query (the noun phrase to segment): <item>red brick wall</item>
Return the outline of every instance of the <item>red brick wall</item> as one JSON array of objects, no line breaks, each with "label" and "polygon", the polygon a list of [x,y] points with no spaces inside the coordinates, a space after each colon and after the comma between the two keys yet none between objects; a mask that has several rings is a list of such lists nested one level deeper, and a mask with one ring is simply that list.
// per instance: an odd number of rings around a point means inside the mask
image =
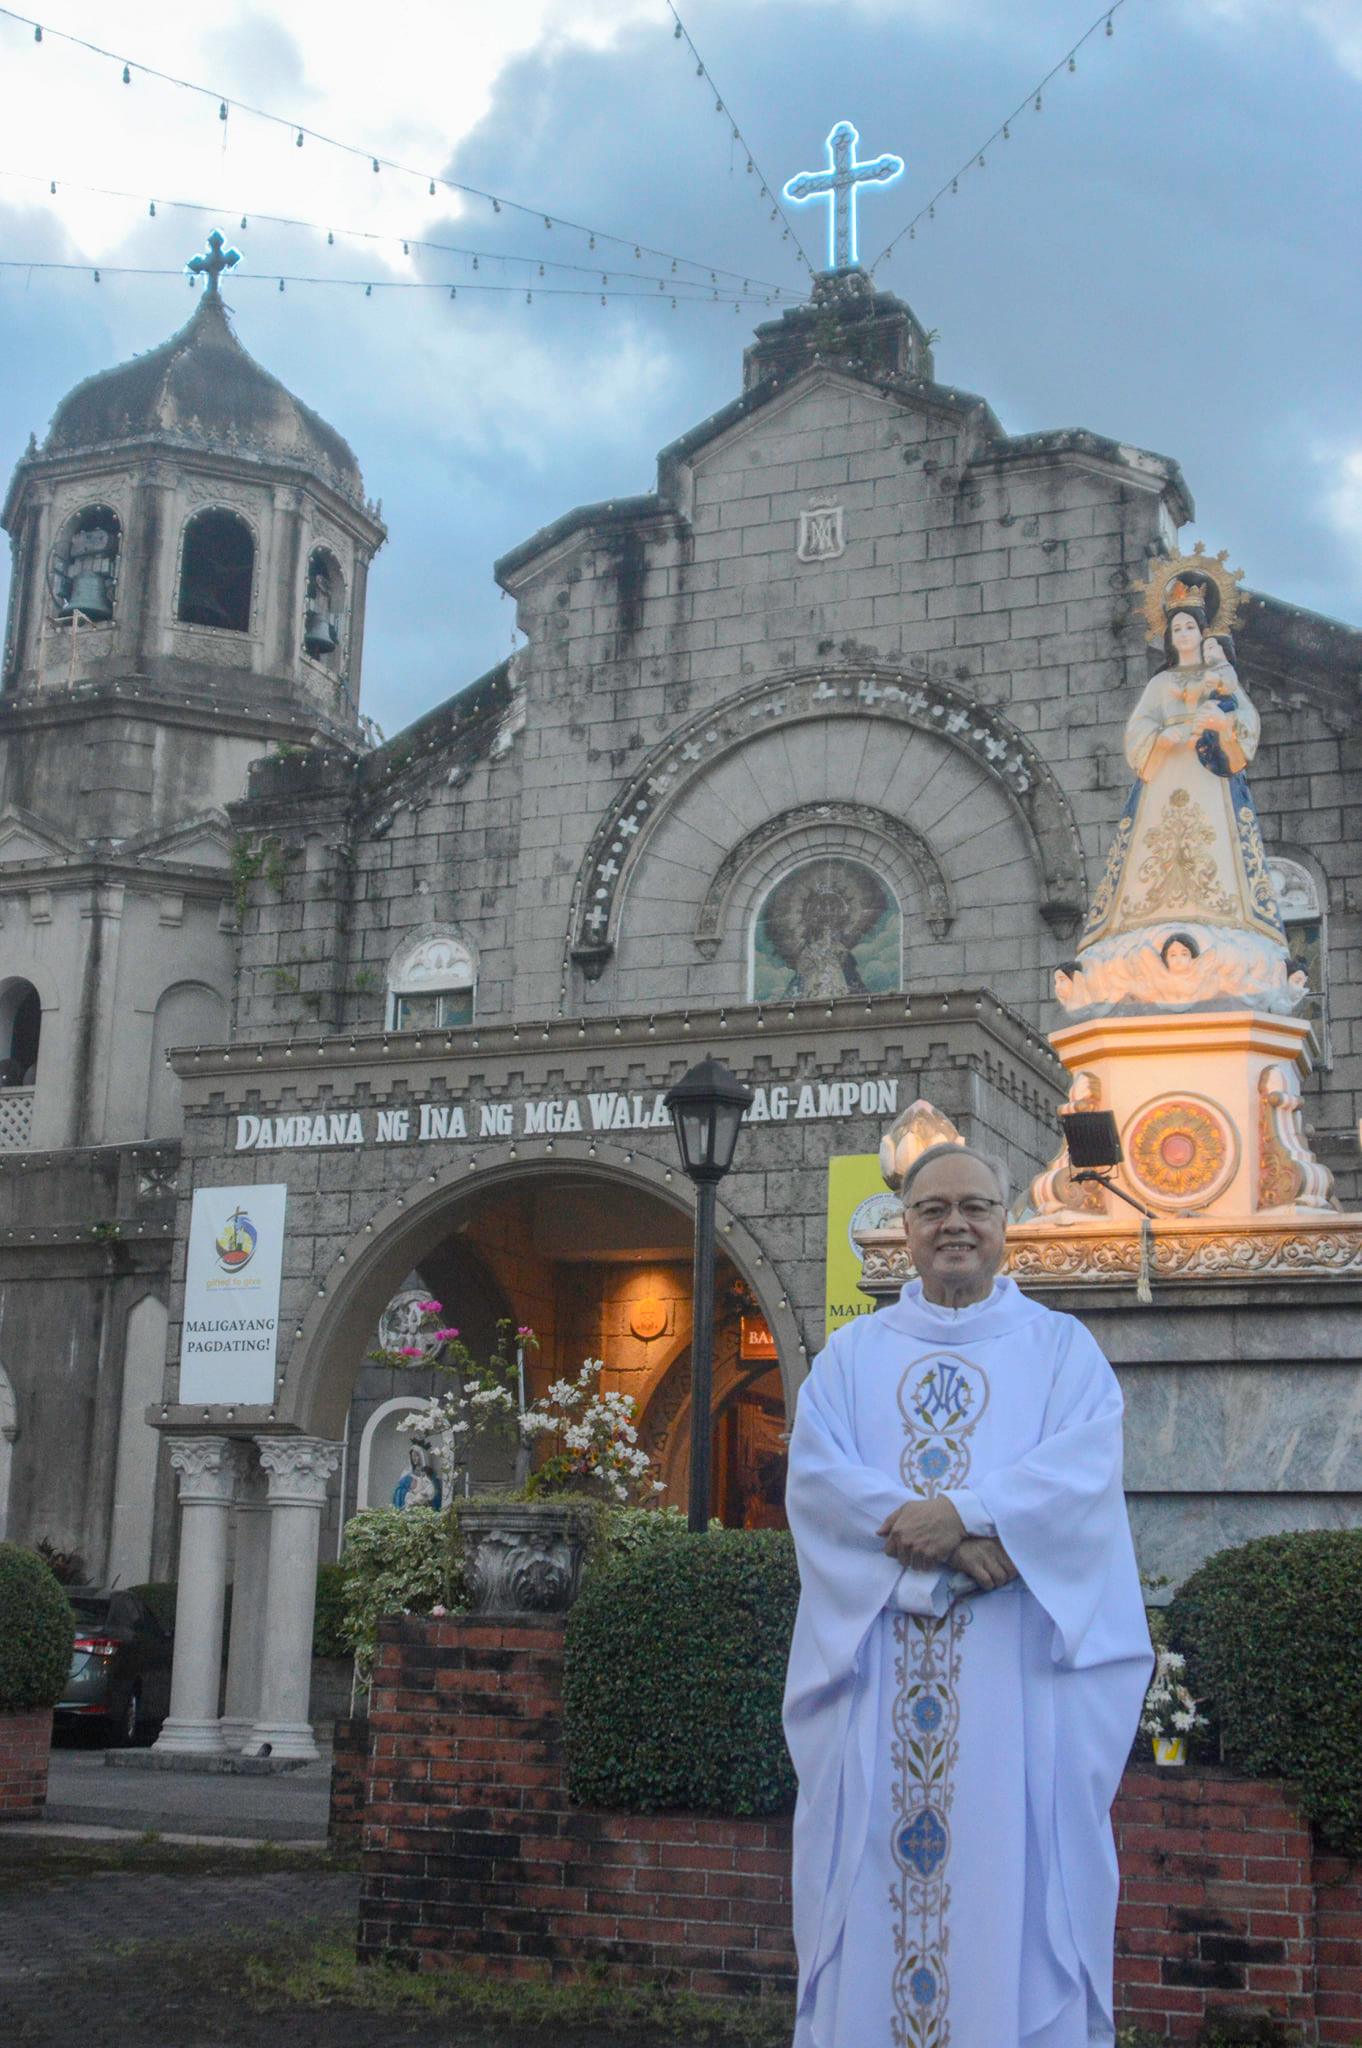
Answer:
[{"label": "red brick wall", "polygon": [[[565,1975],[599,1957],[634,1979],[660,1975],[699,1992],[730,1994],[792,1990],[788,1822],[617,1814],[573,1808],[566,1799],[561,1742],[562,1626],[407,1620],[383,1625],[372,1698],[360,1924],[361,1954],[394,1951],[428,1966],[455,1959],[500,1973]],[[1128,1770],[1113,1814],[1124,1877],[1115,1951],[1118,2019],[1191,2043],[1209,2014],[1267,2013],[1301,2029],[1307,2042],[1349,2048],[1362,2041],[1362,1877],[1343,1860],[1316,1857],[1289,1788],[1216,1770],[1160,1771],[1151,1765]],[[337,1741],[337,1798],[353,1807],[362,1743]]]},{"label": "red brick wall", "polygon": [[49,1758],[53,1718],[50,1710],[20,1713],[0,1713],[0,1819],[29,1817],[41,1810],[46,1802]]},{"label": "red brick wall", "polygon": [[328,1845],[333,1854],[348,1856],[359,1851],[361,1844],[371,1733],[368,1718],[339,1718],[335,1723],[328,1834]]}]

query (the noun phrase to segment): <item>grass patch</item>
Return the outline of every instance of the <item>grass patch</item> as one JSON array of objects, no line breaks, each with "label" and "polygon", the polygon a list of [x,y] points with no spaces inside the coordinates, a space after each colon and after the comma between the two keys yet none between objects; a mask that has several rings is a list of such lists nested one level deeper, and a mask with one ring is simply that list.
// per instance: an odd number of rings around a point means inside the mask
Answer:
[{"label": "grass patch", "polygon": [[787,2048],[793,2024],[792,2001],[774,1998],[737,2002],[708,1999],[662,1985],[620,1985],[605,1968],[586,1967],[578,1980],[567,1984],[487,1978],[453,1968],[414,1972],[395,1962],[358,1963],[349,1941],[330,1937],[282,1957],[249,1959],[245,1974],[257,2009],[340,2007],[386,2014],[468,2019],[561,2038],[566,2029],[629,2037],[633,2042],[678,2040],[693,2048]]},{"label": "grass patch", "polygon": [[0,1828],[0,1894],[43,1883],[57,1884],[104,1873],[131,1872],[193,1876],[251,1876],[293,1871],[326,1874],[358,1869],[358,1863],[293,1845],[264,1842],[241,1848],[168,1843],[152,1830],[124,1840],[102,1841],[10,1835]]}]

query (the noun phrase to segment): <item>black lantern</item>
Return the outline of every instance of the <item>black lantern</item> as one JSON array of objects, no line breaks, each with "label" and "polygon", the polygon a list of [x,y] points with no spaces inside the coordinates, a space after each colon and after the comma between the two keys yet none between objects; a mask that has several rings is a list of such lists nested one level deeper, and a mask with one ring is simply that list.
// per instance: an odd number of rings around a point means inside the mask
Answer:
[{"label": "black lantern", "polygon": [[716,1059],[707,1058],[688,1071],[664,1098],[675,1128],[683,1168],[697,1188],[693,1297],[691,1448],[689,1528],[702,1533],[708,1526],[711,1489],[711,1448],[714,1311],[716,1185],[730,1169],[742,1118],[753,1099],[753,1090]]},{"label": "black lantern", "polygon": [[753,1099],[753,1090],[716,1059],[706,1058],[687,1072],[668,1092],[664,1099],[673,1120],[685,1173],[698,1184],[717,1183],[730,1170],[741,1120]]}]

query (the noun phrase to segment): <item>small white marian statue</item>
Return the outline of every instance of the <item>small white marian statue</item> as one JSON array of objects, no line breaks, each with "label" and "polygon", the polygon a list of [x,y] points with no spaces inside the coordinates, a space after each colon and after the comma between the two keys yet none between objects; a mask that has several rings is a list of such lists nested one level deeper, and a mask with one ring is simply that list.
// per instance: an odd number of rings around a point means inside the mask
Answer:
[{"label": "small white marian statue", "polygon": [[1135,779],[1079,944],[1079,956],[1056,973],[1056,993],[1066,1012],[1088,1015],[1154,1009],[1250,1008],[1285,1013],[1297,1008],[1308,992],[1304,975],[1293,971],[1246,772],[1258,748],[1261,721],[1236,674],[1230,629],[1238,604],[1237,575],[1199,549],[1193,556],[1152,565],[1146,589],[1146,618],[1163,639],[1164,664],[1148,684],[1125,729],[1125,753]]}]

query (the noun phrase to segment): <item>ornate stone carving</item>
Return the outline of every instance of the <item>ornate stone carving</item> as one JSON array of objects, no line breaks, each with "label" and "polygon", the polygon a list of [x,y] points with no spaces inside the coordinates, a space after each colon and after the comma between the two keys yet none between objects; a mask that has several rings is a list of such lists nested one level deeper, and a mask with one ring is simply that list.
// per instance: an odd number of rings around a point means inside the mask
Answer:
[{"label": "ornate stone carving", "polygon": [[845,511],[842,505],[820,504],[801,511],[798,516],[797,557],[801,562],[813,563],[840,557],[845,551]]},{"label": "ornate stone carving", "polygon": [[574,1602],[579,1588],[585,1541],[579,1516],[569,1507],[510,1505],[463,1509],[459,1520],[464,1546],[464,1572],[474,1613],[509,1618],[520,1614],[564,1613]]},{"label": "ornate stone carving", "polygon": [[1228,1116],[1215,1104],[1199,1096],[1167,1095],[1144,1105],[1130,1121],[1122,1137],[1127,1169],[1139,1192],[1160,1207],[1178,1209],[1207,1204],[1228,1185],[1237,1168],[1239,1150],[1238,1135]]},{"label": "ornate stone carving", "polygon": [[705,775],[714,762],[758,733],[821,718],[849,716],[890,720],[934,733],[969,756],[1008,790],[1025,829],[1042,881],[1041,915],[1058,928],[1069,927],[1080,912],[1083,896],[1081,845],[1069,803],[1043,757],[996,711],[927,675],[884,668],[817,670],[763,679],[681,726],[648,756],[595,832],[577,875],[570,914],[569,948],[591,979],[600,973],[613,950],[623,887],[657,821],[682,790]]},{"label": "ornate stone carving", "polygon": [[1302,1099],[1288,1070],[1279,1064],[1264,1068],[1259,1077],[1259,1154],[1257,1204],[1260,1210],[1287,1207],[1327,1210],[1334,1209],[1332,1172],[1312,1157],[1302,1119]]},{"label": "ornate stone carving", "polygon": [[[1046,1169],[1032,1181],[1028,1198],[1029,1213],[1044,1215],[1076,1215],[1101,1216],[1108,1212],[1109,1198],[1098,1182],[1075,1182],[1071,1179],[1067,1146],[1062,1146]],[[1080,1071],[1073,1078],[1067,1101],[1069,1109],[1095,1110],[1103,1107],[1101,1083],[1096,1075]]]},{"label": "ornate stone carving", "polygon": [[[1331,1227],[1225,1230],[1154,1235],[1151,1252],[1154,1281],[1357,1275],[1362,1272],[1362,1218],[1341,1218]],[[1100,1236],[1085,1232],[1080,1236],[1009,1240],[1005,1269],[1020,1283],[1050,1281],[1079,1284],[1134,1282],[1140,1267],[1139,1234]]]},{"label": "ornate stone carving", "polygon": [[873,834],[892,845],[908,862],[927,901],[927,924],[934,937],[942,938],[949,932],[955,913],[947,880],[926,840],[905,823],[872,806],[845,802],[821,802],[796,806],[760,823],[734,845],[715,873],[702,904],[693,935],[697,950],[709,956],[720,941],[727,908],[738,878],[762,850],[809,827],[840,827]]},{"label": "ornate stone carving", "polygon": [[260,1463],[268,1478],[268,1496],[270,1504],[321,1506],[325,1503],[328,1481],[338,1468],[343,1448],[339,1443],[299,1436],[257,1438]]},{"label": "ornate stone carving", "polygon": [[179,1480],[179,1498],[182,1504],[230,1504],[247,1467],[248,1447],[238,1440],[215,1436],[189,1437],[173,1436],[169,1442],[169,1458]]},{"label": "ornate stone carving", "polygon": [[256,651],[254,637],[249,634],[230,633],[214,629],[177,625],[174,630],[173,651],[178,658],[188,662],[238,670],[250,670]]}]

